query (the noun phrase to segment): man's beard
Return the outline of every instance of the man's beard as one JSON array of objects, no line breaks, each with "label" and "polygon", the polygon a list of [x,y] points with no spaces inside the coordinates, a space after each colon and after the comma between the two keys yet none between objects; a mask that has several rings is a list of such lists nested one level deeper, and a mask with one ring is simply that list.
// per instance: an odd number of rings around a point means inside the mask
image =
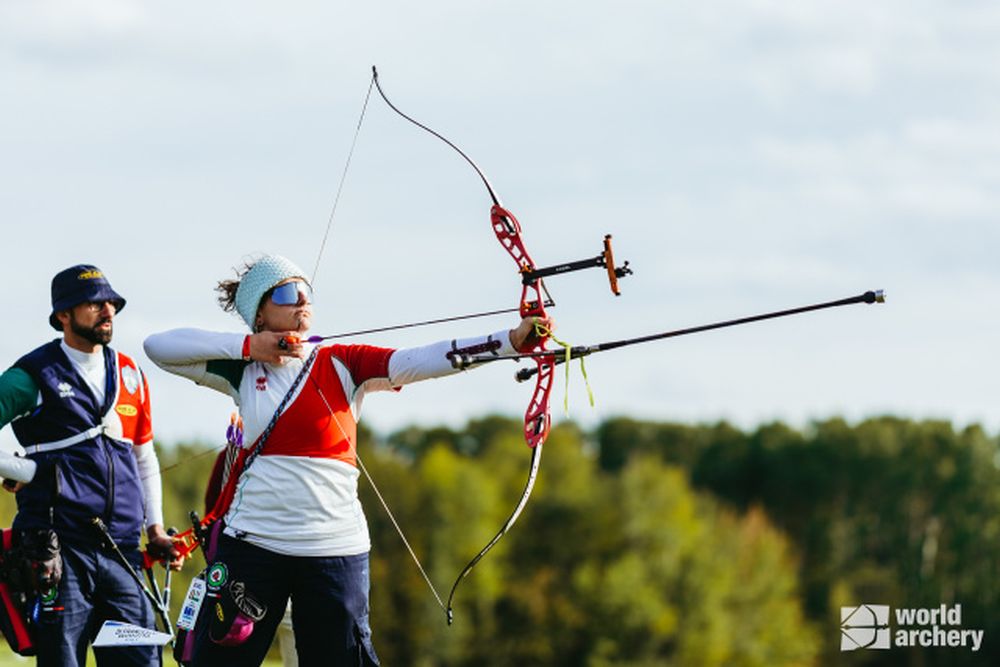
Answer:
[{"label": "man's beard", "polygon": [[87,341],[96,345],[107,345],[112,339],[113,329],[113,325],[105,331],[97,329],[105,323],[111,323],[110,319],[104,318],[100,319],[93,327],[86,327],[78,323],[71,313],[70,316],[70,324],[73,332]]}]

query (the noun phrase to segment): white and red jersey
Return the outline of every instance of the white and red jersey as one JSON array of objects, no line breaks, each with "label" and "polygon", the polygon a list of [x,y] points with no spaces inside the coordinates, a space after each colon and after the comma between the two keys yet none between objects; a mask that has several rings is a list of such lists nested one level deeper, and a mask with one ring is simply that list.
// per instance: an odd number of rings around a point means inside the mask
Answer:
[{"label": "white and red jersey", "polygon": [[[357,493],[356,427],[364,397],[368,392],[400,389],[405,384],[456,373],[447,354],[456,349],[474,348],[501,354],[514,352],[506,330],[486,337],[455,341],[444,341],[423,347],[397,350],[363,345],[334,345],[321,347],[307,376],[300,383],[252,465],[242,474],[226,519],[227,533],[278,553],[300,556],[339,556],[363,553],[371,549],[367,524]],[[241,361],[243,335],[181,329],[150,336],[144,346],[149,357],[162,368],[231,395],[240,407],[246,443],[254,443],[265,429],[305,363],[294,358],[281,365]]]}]

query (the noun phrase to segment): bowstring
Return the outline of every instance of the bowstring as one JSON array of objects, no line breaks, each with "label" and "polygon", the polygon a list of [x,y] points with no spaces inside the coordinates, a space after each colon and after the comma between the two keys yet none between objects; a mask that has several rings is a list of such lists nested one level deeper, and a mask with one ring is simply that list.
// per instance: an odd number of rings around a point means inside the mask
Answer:
[{"label": "bowstring", "polygon": [[[340,178],[317,257],[310,284],[315,286],[315,281],[324,251],[332,228],[332,224],[336,213],[344,186],[366,113],[367,108],[375,82],[374,76],[370,82],[363,103],[346,161]],[[170,465],[161,468],[155,473],[161,475],[189,462],[225,448],[228,444],[216,446]],[[139,481],[143,481],[156,475],[151,473]]]},{"label": "bowstring", "polygon": [[[438,605],[444,612],[447,608],[430,578],[370,473],[365,466],[358,452],[355,442],[347,435],[317,382],[310,376],[317,391],[330,414],[332,420],[353,453],[359,467],[386,513],[409,554],[432,593]],[[376,83],[376,79],[373,75],[367,90],[343,171],[341,175],[317,257],[310,283],[314,284],[333,222],[366,113],[372,90]],[[192,460],[220,450],[228,446],[227,444],[211,448],[194,456],[158,470],[160,475]]]},{"label": "bowstring", "polygon": [[[317,381],[310,375],[313,384],[330,414],[332,420],[353,453],[359,468],[370,485],[404,545],[442,610],[446,610],[443,600],[436,589],[375,482],[365,466],[357,450],[356,444],[345,432]],[[377,79],[373,71],[358,120],[355,131],[342,174],[340,179],[312,275],[311,283],[315,286],[315,281],[346,179],[365,116],[373,88],[377,85]]]},{"label": "bowstring", "polygon": [[[441,596],[429,576],[376,483],[364,464],[358,452],[356,444],[345,432],[317,381],[310,374],[310,378],[328,411],[333,422],[353,453],[359,468],[370,485],[418,570],[431,591],[437,603],[442,610],[448,612]],[[160,475],[190,461],[221,450],[232,443],[228,443],[208,449],[171,465],[163,467],[158,471]],[[148,475],[144,480],[155,475]],[[229,474],[227,468],[224,473]]]},{"label": "bowstring", "polygon": [[447,608],[433,583],[405,535],[401,527],[372,477],[365,466],[357,450],[356,443],[346,434],[337,417],[316,379],[310,375],[313,385],[330,413],[330,417],[353,453],[359,468],[372,488],[375,494],[389,518],[396,531],[422,576],[442,610],[447,612]]},{"label": "bowstring", "polygon": [[229,442],[222,445],[212,447],[182,459],[172,464],[162,467],[156,472],[140,478],[140,481],[144,481],[157,475],[161,475],[183,465],[212,453],[218,452],[228,446]]},{"label": "bowstring", "polygon": [[[404,545],[442,610],[447,610],[444,602],[411,545],[377,485],[365,466],[357,450],[357,446],[344,430],[316,380],[310,375],[312,381],[323,402],[330,414],[332,420],[353,453],[360,469],[370,485]],[[173,464],[160,469],[157,473],[162,474],[190,461],[221,450],[231,444],[227,443],[223,445],[211,448]],[[148,475],[144,480],[155,475]],[[224,472],[228,475],[229,469]]]},{"label": "bowstring", "polygon": [[360,133],[375,80],[373,76],[370,82],[362,107],[348,155],[339,181],[335,196],[315,264],[310,284],[315,285],[315,280],[332,226],[354,152]]}]

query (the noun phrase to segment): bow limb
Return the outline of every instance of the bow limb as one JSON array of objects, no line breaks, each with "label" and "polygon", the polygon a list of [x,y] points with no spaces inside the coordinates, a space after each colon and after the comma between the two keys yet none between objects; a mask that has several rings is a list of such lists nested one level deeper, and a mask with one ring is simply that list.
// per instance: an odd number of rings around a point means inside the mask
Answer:
[{"label": "bow limb", "polygon": [[[405,113],[389,100],[380,83],[377,70],[373,65],[372,72],[373,82],[380,96],[391,109],[406,120],[441,140],[454,150],[473,168],[486,188],[493,203],[491,210],[491,224],[496,237],[503,248],[514,261],[520,274],[536,271],[536,267],[521,238],[521,227],[515,216],[502,206],[500,199],[483,171],[469,155],[443,135]],[[554,360],[540,357],[536,360],[537,374],[536,384],[524,418],[524,437],[529,447],[535,448],[544,443],[551,426],[549,403],[553,377]],[[525,283],[522,288],[519,310],[521,317],[546,317],[545,309],[547,293],[541,278],[536,278]],[[531,351],[545,351],[547,337],[542,337]]]},{"label": "bow limb", "polygon": [[459,585],[484,556],[493,548],[514,524],[526,505],[533,489],[539,468],[543,446],[543,441],[539,441],[533,448],[528,478],[520,500],[507,520],[498,532],[463,569],[456,579],[451,589],[447,602],[447,621],[450,626],[453,621],[453,600]]},{"label": "bow limb", "polygon": [[[528,478],[521,497],[514,510],[496,535],[464,568],[453,584],[447,606],[448,624],[453,622],[452,601],[460,583],[514,524],[529,500],[539,469],[542,448],[551,428],[549,401],[554,373],[554,359],[550,357],[536,358],[537,372],[535,388],[525,413],[523,431],[526,443],[532,450]],[[485,174],[473,160],[455,144],[439,133],[404,113],[389,100],[379,82],[377,70],[372,67],[373,81],[381,97],[391,109],[408,121],[443,141],[460,155],[476,172],[486,188],[492,201],[491,224],[497,240],[515,263],[519,274],[525,275],[535,271],[536,267],[521,238],[521,227],[515,216],[504,208]],[[523,281],[519,309],[521,317],[545,318],[546,292],[544,284],[540,278]],[[546,351],[547,336],[542,336],[530,351]]]},{"label": "bow limb", "polygon": [[377,69],[373,65],[372,70],[372,79],[377,90],[384,101],[391,109],[406,120],[439,139],[454,150],[474,169],[486,188],[495,206],[500,207],[500,200],[485,174],[472,158],[454,143],[441,134],[405,113],[389,100],[382,88],[379,81]]}]

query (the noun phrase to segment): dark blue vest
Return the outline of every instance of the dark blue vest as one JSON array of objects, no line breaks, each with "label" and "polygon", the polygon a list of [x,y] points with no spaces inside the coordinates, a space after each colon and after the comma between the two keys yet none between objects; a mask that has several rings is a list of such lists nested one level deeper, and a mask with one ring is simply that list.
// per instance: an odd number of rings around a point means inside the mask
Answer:
[{"label": "dark blue vest", "polygon": [[[28,454],[38,465],[34,479],[17,493],[18,512],[13,525],[18,529],[53,527],[64,542],[91,544],[97,542],[98,535],[92,524],[93,517],[100,517],[108,527],[113,538],[123,549],[138,546],[144,518],[142,490],[132,445],[99,433],[93,437],[60,449]],[[103,404],[99,404],[85,381],[76,371],[57,339],[38,348],[18,360],[14,366],[30,374],[41,394],[41,402],[31,414],[13,421],[11,427],[23,447],[67,439],[100,425],[103,417],[112,408],[119,382],[116,354],[105,345],[104,354],[107,382]]]}]

